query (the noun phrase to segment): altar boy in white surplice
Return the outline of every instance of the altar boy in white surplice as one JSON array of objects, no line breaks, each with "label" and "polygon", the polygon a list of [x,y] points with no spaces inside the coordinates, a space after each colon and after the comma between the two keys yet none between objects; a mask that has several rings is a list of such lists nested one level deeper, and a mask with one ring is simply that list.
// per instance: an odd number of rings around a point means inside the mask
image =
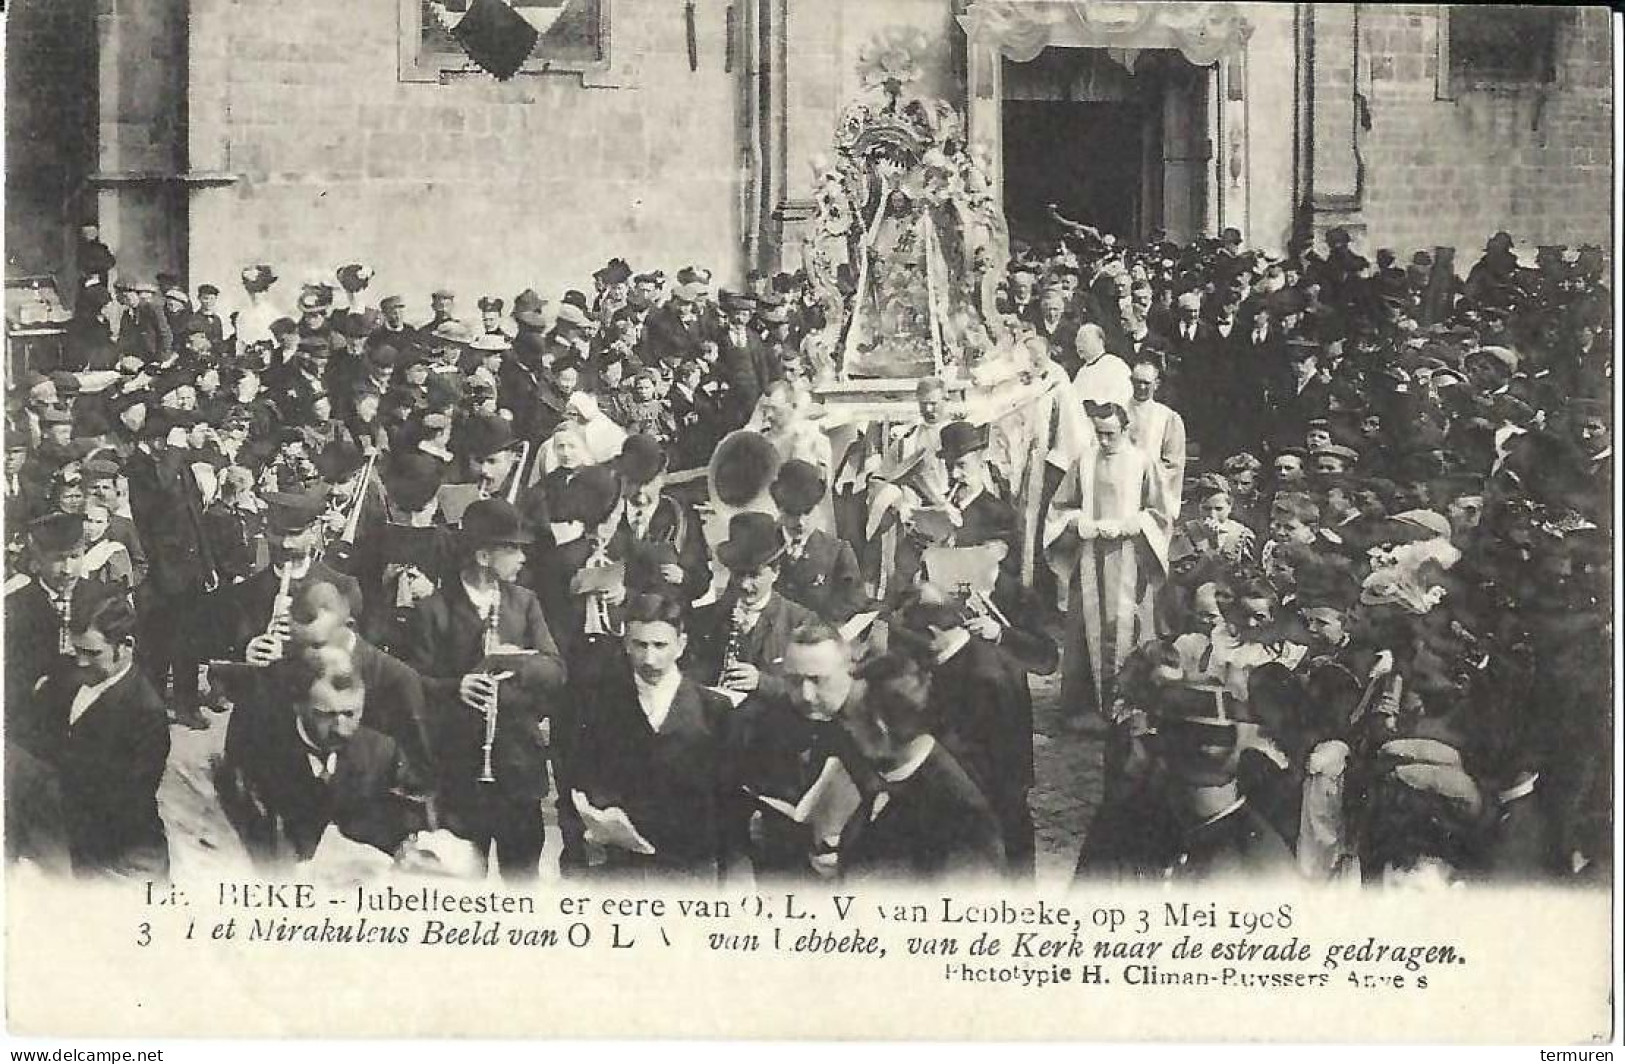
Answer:
[{"label": "altar boy in white surplice", "polygon": [[1128,413],[1116,403],[1085,403],[1092,434],[1087,434],[1050,503],[1043,528],[1047,558],[1067,593],[1061,705],[1074,727],[1091,711],[1110,714],[1119,667],[1132,649],[1157,635],[1153,627],[1154,600],[1168,573],[1168,552],[1172,521],[1156,462],[1128,439]]}]

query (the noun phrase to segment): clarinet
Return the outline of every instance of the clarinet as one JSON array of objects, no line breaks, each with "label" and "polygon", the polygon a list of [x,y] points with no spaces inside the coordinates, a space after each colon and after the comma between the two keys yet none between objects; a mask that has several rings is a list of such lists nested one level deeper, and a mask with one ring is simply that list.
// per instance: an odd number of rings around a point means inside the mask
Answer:
[{"label": "clarinet", "polygon": [[725,644],[720,671],[717,682],[720,687],[728,673],[742,662],[741,654],[744,631],[743,621],[746,613],[737,602],[731,614],[728,638]]},{"label": "clarinet", "polygon": [[264,634],[275,637],[279,628],[284,626],[288,620],[291,612],[291,594],[292,572],[291,565],[285,564],[280,574],[279,590],[273,601],[272,611]]},{"label": "clarinet", "polygon": [[[498,710],[496,696],[494,695],[484,715],[484,731],[482,747],[482,765],[478,783],[496,783],[493,762],[493,756]],[[493,603],[483,634],[483,651],[487,659],[486,666],[489,667],[489,657],[495,653],[500,641],[498,628],[499,612],[497,605]]]}]

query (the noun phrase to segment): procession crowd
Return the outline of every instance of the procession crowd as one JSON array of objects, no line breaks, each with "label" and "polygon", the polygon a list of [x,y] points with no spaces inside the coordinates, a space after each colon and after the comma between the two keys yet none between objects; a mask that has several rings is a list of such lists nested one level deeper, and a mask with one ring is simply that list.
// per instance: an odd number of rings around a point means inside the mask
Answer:
[{"label": "procession crowd", "polygon": [[[214,781],[221,809],[257,862],[378,860],[412,872],[481,875],[491,852],[504,879],[533,878],[553,818],[564,875],[847,878],[1033,874],[1033,676],[1059,672],[1067,730],[1101,737],[1106,791],[1078,855],[1078,877],[1187,878],[1244,874],[1422,882],[1606,878],[1611,862],[1612,300],[1600,251],[1546,248],[1527,266],[1500,233],[1461,280],[1450,249],[1363,258],[1340,229],[1280,260],[1245,248],[1239,235],[1128,247],[1055,215],[1059,240],[1014,248],[988,338],[962,374],[920,381],[907,423],[834,452],[811,387],[830,373],[825,308],[803,275],[750,275],[742,291],[714,291],[706,269],[638,272],[616,258],[563,298],[483,296],[466,322],[454,292],[433,293],[427,318],[411,321],[400,295],[371,300],[364,264],[307,280],[284,316],[273,266],[245,268],[235,312],[214,284],[129,283],[92,227],[81,232],[79,292],[61,351],[8,384],[5,443],[7,856],[85,875],[165,873],[170,847],[156,799],[174,728],[227,727]],[[992,358],[1018,359],[1022,381],[1051,396],[1040,477],[1011,468],[997,428],[968,416],[964,377]]]}]

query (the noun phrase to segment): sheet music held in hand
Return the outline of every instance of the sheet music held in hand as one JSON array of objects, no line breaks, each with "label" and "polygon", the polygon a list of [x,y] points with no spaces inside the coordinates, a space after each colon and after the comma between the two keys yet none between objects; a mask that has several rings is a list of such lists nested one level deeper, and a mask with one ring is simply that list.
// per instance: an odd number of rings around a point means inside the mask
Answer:
[{"label": "sheet music held in hand", "polygon": [[922,552],[922,564],[932,584],[945,589],[967,593],[992,594],[996,586],[999,569],[999,555],[986,544],[970,547],[930,547]]},{"label": "sheet music held in hand", "polygon": [[955,512],[944,507],[922,506],[914,510],[909,518],[911,526],[916,533],[934,542],[944,543],[951,541],[962,522],[962,518]]},{"label": "sheet music held in hand", "polygon": [[880,615],[878,611],[865,611],[855,615],[839,626],[839,630],[843,639],[850,643],[858,639],[873,625]]},{"label": "sheet music held in hand", "polygon": [[390,871],[394,863],[393,856],[378,847],[352,839],[342,833],[336,825],[328,824],[304,870],[311,877],[327,883],[341,883],[364,882]]},{"label": "sheet music held in hand", "polygon": [[861,804],[861,794],[838,757],[828,757],[818,778],[796,805],[765,795],[753,795],[758,802],[792,820],[810,826],[818,838],[831,838],[839,835],[846,823]]},{"label": "sheet music held in hand", "polygon": [[615,806],[600,810],[592,804],[583,791],[572,790],[572,800],[584,823],[587,841],[649,856],[656,852],[654,847],[640,834],[623,809]]},{"label": "sheet music held in hand", "polygon": [[749,692],[741,691],[719,686],[707,686],[707,690],[727,698],[734,708],[738,708],[749,696]]},{"label": "sheet music held in hand", "polygon": [[582,594],[617,590],[625,587],[625,567],[623,563],[616,562],[609,565],[586,567],[578,571],[579,585]]}]

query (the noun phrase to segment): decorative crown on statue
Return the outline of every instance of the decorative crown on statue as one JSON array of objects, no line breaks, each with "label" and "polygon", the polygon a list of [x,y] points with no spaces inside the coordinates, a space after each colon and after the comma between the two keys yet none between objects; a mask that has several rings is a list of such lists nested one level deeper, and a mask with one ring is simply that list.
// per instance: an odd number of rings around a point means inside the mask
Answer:
[{"label": "decorative crown on statue", "polygon": [[834,159],[814,159],[817,213],[807,251],[808,272],[824,303],[840,376],[896,379],[955,373],[980,355],[988,340],[983,317],[991,314],[997,279],[1008,257],[1003,215],[993,198],[986,151],[967,148],[963,117],[947,102],[907,92],[922,75],[919,57],[930,45],[922,30],[895,28],[879,35],[860,55],[858,70],[865,92],[840,115],[834,137]]}]

